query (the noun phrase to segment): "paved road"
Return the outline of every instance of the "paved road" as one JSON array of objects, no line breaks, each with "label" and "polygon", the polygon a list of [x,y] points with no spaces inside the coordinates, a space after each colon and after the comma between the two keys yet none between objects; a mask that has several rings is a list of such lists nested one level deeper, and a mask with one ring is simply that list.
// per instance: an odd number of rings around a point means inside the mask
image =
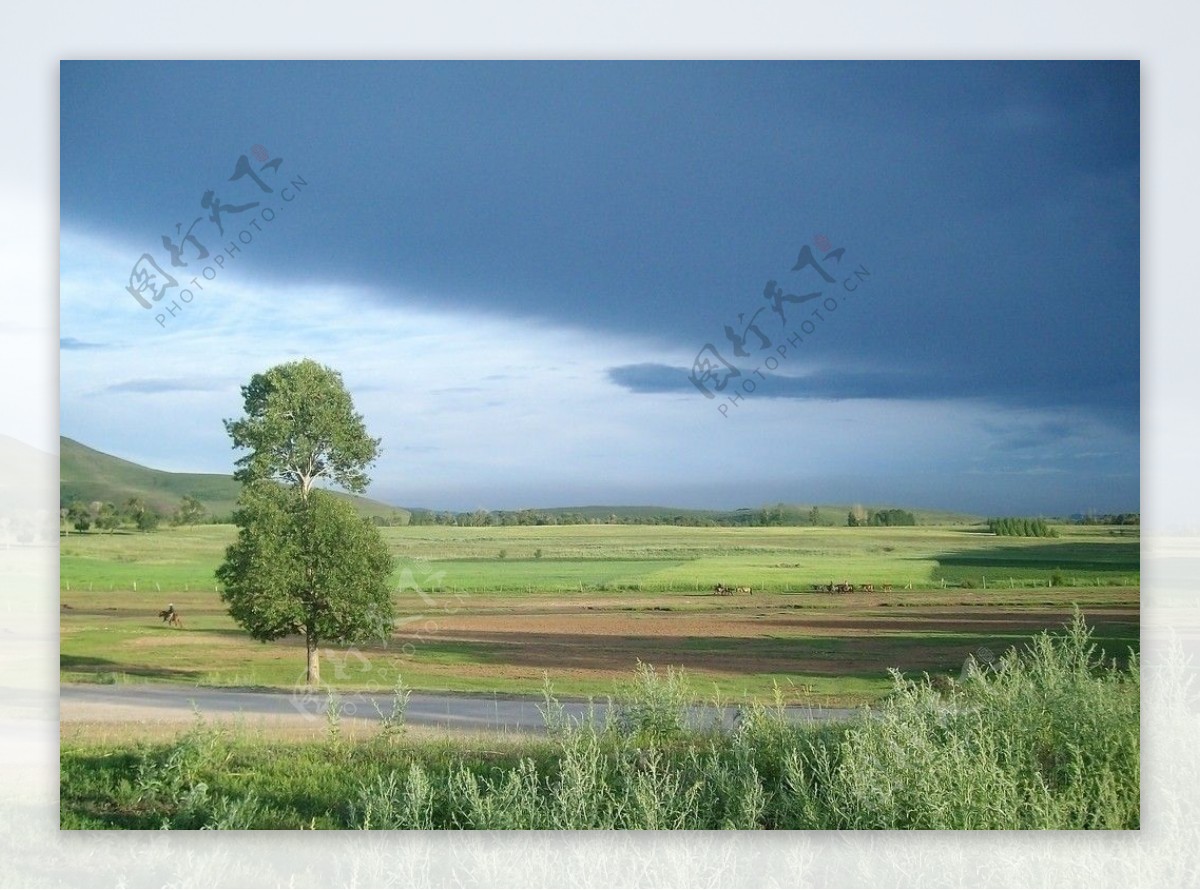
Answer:
[{"label": "paved road", "polygon": [[[293,720],[325,721],[329,700],[325,693],[264,692],[148,684],[109,686],[64,683],[60,690],[60,722],[188,722],[198,713],[209,718],[226,718],[241,715]],[[535,732],[545,730],[540,700],[500,697],[412,693],[406,712],[405,723],[461,729]],[[335,696],[343,718],[380,719],[374,704],[386,715],[391,712],[392,700],[389,694],[346,693]],[[845,709],[791,708],[788,716],[795,721],[848,719],[860,712]],[[574,720],[587,719],[587,703],[562,702],[565,713]],[[718,715],[711,709],[697,709],[691,717],[699,724],[710,724]],[[732,723],[736,712],[731,708],[721,715],[727,725]],[[605,708],[597,704],[597,714],[602,716]]]}]

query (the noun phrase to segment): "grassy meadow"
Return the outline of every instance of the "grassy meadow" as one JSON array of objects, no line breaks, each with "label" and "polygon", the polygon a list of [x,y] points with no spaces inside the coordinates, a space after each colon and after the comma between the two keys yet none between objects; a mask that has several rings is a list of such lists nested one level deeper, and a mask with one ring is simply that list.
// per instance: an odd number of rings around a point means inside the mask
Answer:
[{"label": "grassy meadow", "polygon": [[[836,581],[928,589],[956,586],[1006,588],[1047,586],[1137,586],[1139,582],[1139,538],[1101,527],[1065,527],[1056,539],[997,538],[976,528],[946,527],[852,528],[697,528],[632,525],[461,527],[436,526],[396,527],[380,529],[398,561],[396,584],[411,578],[425,591],[491,592],[648,591],[708,591],[718,582],[773,592],[805,592],[814,584]],[[214,589],[213,573],[236,534],[231,524],[165,528],[156,532],[72,533],[61,538],[61,586],[64,591],[133,590],[184,591]]]},{"label": "grassy meadow", "polygon": [[[1083,611],[1100,644],[1119,655],[1139,644],[1139,539],[1104,528],[1065,528],[1056,539],[996,538],[969,527],[852,528],[688,528],[630,525],[475,527],[420,526],[381,529],[396,558],[397,627],[388,643],[323,651],[322,682],[340,688],[391,689],[398,673],[415,689],[536,695],[548,675],[561,695],[605,696],[639,662],[684,667],[701,687],[738,699],[772,694],[777,685],[787,701],[815,704],[856,704],[876,700],[890,690],[889,668],[958,676],[967,655],[1000,652],[1068,619],[1075,604]],[[168,681],[221,686],[292,687],[303,678],[303,644],[299,638],[256,644],[228,617],[212,576],[236,530],[230,525],[163,528],[152,533],[72,533],[61,538],[61,664],[63,681],[115,682]],[[872,593],[832,594],[811,589],[832,582],[875,585]],[[155,615],[172,601],[185,619],[183,630],[166,628]],[[716,583],[753,588],[749,596],[715,596]]]},{"label": "grassy meadow", "polygon": [[1140,825],[1138,660],[1133,656],[1122,671],[1100,651],[1078,615],[1064,631],[1038,634],[1029,644],[944,684],[895,678],[889,698],[870,717],[838,724],[794,724],[774,705],[743,706],[733,731],[700,730],[688,724],[686,707],[695,695],[683,673],[640,667],[605,721],[576,724],[562,718],[550,696],[544,705],[550,736],[432,738],[409,735],[403,721],[403,699],[372,735],[349,737],[331,713],[325,738],[300,742],[265,738],[243,729],[201,724],[172,740],[121,742],[63,738],[60,827],[151,829],[339,829],[1137,829]]}]

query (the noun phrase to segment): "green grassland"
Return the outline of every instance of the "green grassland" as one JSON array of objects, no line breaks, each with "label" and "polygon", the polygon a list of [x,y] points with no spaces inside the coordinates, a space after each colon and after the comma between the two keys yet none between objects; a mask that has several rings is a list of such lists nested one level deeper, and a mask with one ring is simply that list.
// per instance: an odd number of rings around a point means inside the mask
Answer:
[{"label": "green grassland", "polygon": [[[939,527],[885,528],[682,528],[665,526],[588,525],[527,527],[469,528],[430,526],[385,528],[381,530],[397,560],[396,585],[412,580],[425,591],[499,592],[640,591],[705,591],[720,583],[776,592],[797,592],[834,580],[917,589],[965,586],[1009,588],[1036,586],[1138,586],[1140,546],[1136,538],[1111,536],[1105,529],[1075,529],[1057,539],[998,538],[969,528]],[[61,539],[61,586],[63,590],[153,590],[169,592],[214,589],[213,574],[236,532],[233,525],[164,529],[150,534],[133,532],[70,534]]]},{"label": "green grassland", "polygon": [[[564,695],[604,695],[637,661],[686,667],[699,682],[734,697],[769,694],[778,683],[789,701],[832,704],[874,701],[889,689],[888,668],[957,674],[966,656],[983,648],[998,654],[1045,628],[1059,626],[1075,604],[1084,610],[1102,645],[1116,654],[1138,649],[1138,541],[1099,529],[1069,529],[1056,539],[1001,539],[967,528],[679,528],[666,526],[587,525],[484,528],[402,527],[381,530],[396,559],[397,632],[386,644],[324,651],[322,681],[343,688],[390,689],[398,672],[414,689],[536,694],[547,674]],[[236,530],[231,526],[199,526],[151,532],[72,534],[61,539],[62,679],[101,682],[172,681],[211,685],[291,687],[303,678],[303,648],[299,638],[256,644],[229,619],[212,576]],[[875,584],[875,593],[828,594],[811,586],[844,580]],[[154,615],[171,600],[187,622],[183,632],[164,627]],[[716,597],[711,588],[716,583],[753,587],[751,596]]]}]

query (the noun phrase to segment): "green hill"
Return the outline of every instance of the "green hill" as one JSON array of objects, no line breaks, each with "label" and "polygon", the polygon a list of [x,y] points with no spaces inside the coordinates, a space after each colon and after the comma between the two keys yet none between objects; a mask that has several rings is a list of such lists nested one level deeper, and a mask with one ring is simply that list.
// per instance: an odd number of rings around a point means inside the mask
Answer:
[{"label": "green hill", "polygon": [[[218,517],[228,517],[233,511],[241,486],[230,475],[168,472],[153,469],[95,450],[67,437],[60,437],[60,505],[65,506],[75,501],[101,501],[120,505],[132,497],[140,498],[148,505],[167,515],[176,509],[184,495],[190,495],[201,501],[209,513]],[[360,515],[390,517],[397,513],[406,520],[409,511],[366,498],[338,493],[354,504]]]}]

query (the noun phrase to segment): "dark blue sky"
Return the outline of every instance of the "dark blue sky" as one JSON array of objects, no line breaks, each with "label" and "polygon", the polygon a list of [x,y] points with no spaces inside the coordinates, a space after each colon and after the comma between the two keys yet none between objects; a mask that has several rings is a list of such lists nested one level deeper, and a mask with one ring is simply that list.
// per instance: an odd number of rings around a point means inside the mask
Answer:
[{"label": "dark blue sky", "polygon": [[[412,424],[395,425],[396,447],[430,449],[375,476],[398,501],[499,506],[591,500],[713,502],[831,499],[880,502],[911,496],[912,480],[928,472],[927,503],[971,509],[1136,509],[1138,498],[1139,338],[1139,72],[1137,63],[218,63],[63,63],[61,74],[64,335],[100,348],[63,351],[63,432],[162,466],[190,453],[192,467],[219,470],[229,457],[204,410],[237,411],[237,384],[259,367],[230,360],[228,379],[215,372],[212,344],[250,338],[258,365],[329,345],[311,331],[290,330],[290,292],[341,306],[342,323],[394,331],[393,384],[384,384],[375,353],[326,352],[365,393],[379,386],[378,415],[420,403],[428,424],[490,406],[515,420],[498,467],[455,449],[461,429],[432,432],[433,444],[412,443]],[[258,142],[283,161],[279,172],[309,182],[303,197],[206,292],[207,304],[163,331],[118,286],[109,299],[72,303],[70,282],[128,278],[130,264],[179,221],[190,223],[207,188],[228,202],[254,197],[229,178],[236,158]],[[794,291],[811,282],[790,271],[800,248],[821,234],[871,271],[870,296],[847,307],[729,417],[717,414],[686,377],[706,341],[730,351],[723,327],[753,313],[775,344],[786,331],[762,296],[768,278]],[[171,391],[195,392],[195,373],[174,365],[191,348],[222,402],[194,407],[206,446],[134,439],[110,419]],[[713,460],[679,459],[679,450],[706,437],[744,450],[746,439],[800,443],[829,472],[780,465],[775,449],[753,450],[725,483],[711,478]],[[586,427],[611,406],[625,460],[548,431]],[[884,444],[835,450],[812,431],[843,422]],[[547,477],[542,459],[521,460],[528,440],[577,470]],[[121,400],[102,413],[94,409],[96,375],[107,373]],[[216,308],[224,298],[242,307],[237,328]],[[945,438],[959,437],[961,466],[941,454]],[[888,453],[899,445],[912,452],[902,466]]]}]

